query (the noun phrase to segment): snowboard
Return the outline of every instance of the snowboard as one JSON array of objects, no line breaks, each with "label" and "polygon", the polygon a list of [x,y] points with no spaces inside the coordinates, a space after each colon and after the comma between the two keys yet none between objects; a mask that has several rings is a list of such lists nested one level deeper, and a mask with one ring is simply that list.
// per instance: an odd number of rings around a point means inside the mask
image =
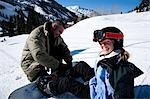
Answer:
[{"label": "snowboard", "polygon": [[77,99],[75,96],[68,92],[65,93],[57,96],[51,97],[49,98],[42,94],[40,90],[38,89],[36,84],[33,82],[17,89],[10,94],[8,98],[9,99],[52,99],[50,98],[55,99],[53,98],[60,99],[64,98],[67,99],[65,98]]}]

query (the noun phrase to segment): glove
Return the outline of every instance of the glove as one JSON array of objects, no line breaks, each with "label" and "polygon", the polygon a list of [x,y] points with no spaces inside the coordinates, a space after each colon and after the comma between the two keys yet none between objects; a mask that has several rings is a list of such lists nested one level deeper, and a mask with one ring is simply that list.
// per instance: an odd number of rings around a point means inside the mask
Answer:
[{"label": "glove", "polygon": [[67,69],[68,70],[69,69],[69,65],[61,63],[60,64],[57,70],[57,75],[60,76],[64,76]]},{"label": "glove", "polygon": [[64,60],[67,64],[71,62],[72,62],[73,59],[71,55],[69,56],[64,58]]},{"label": "glove", "polygon": [[67,63],[67,67],[69,70],[72,66],[72,62],[71,61]]}]

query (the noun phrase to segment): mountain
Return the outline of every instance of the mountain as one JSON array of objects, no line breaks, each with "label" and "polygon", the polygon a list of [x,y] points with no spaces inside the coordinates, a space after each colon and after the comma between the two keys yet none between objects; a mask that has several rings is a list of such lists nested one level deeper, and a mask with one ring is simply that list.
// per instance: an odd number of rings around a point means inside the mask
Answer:
[{"label": "mountain", "polygon": [[142,0],[141,5],[140,3],[139,8],[140,12],[149,11],[150,11],[150,0]]},{"label": "mountain", "polygon": [[[72,18],[76,15],[61,5],[59,4],[54,0],[3,0],[1,1],[1,7],[3,8],[3,7],[7,8],[6,7],[5,5],[11,5],[12,6],[15,8],[25,10],[30,7],[34,7],[33,8],[36,12],[41,14],[42,15],[51,19],[60,18],[68,20],[74,19]],[[3,3],[8,2],[6,4]],[[27,9],[26,13],[28,11]],[[4,4],[3,6],[2,4],[3,4]],[[2,9],[0,9],[2,10],[4,9]]]},{"label": "mountain", "polygon": [[[1,0],[0,3],[0,26],[3,30],[3,31],[6,35],[10,35],[10,36],[26,33],[30,33],[31,30],[39,25],[44,23],[45,21],[54,20],[58,18],[64,20],[65,22],[70,21],[76,21],[77,19],[77,15],[74,13],[70,11],[66,8],[59,4],[54,0]],[[10,34],[11,32],[11,35]]]},{"label": "mountain", "polygon": [[67,9],[73,12],[78,16],[80,17],[85,16],[89,17],[98,16],[99,14],[99,13],[93,10],[80,7],[81,6],[70,6],[66,7]]},{"label": "mountain", "polygon": [[150,0],[141,0],[141,2],[134,10],[138,12],[141,12],[150,11]]}]

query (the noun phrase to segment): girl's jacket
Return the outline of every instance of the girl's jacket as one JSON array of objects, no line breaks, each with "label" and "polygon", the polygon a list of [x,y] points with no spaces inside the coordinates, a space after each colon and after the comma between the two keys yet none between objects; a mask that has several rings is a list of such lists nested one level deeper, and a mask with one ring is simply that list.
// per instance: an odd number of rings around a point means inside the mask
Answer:
[{"label": "girl's jacket", "polygon": [[119,53],[113,52],[107,56],[104,57],[106,58],[99,57],[102,58],[97,60],[99,60],[94,68],[95,72],[95,76],[91,79],[89,83],[90,87],[90,93],[91,99],[112,99],[129,98],[134,98],[134,78],[142,74],[143,72],[133,64],[127,61],[120,60]]}]

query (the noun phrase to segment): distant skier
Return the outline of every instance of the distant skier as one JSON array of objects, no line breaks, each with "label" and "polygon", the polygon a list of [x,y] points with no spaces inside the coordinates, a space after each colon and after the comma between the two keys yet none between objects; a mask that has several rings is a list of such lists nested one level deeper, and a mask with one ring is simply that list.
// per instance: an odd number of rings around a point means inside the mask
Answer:
[{"label": "distant skier", "polygon": [[132,63],[128,62],[129,54],[128,52],[123,49],[123,40],[124,36],[123,34],[118,28],[114,27],[106,27],[100,30],[95,30],[94,33],[94,37],[93,41],[97,42],[99,43],[102,50],[100,53],[100,57],[98,58],[96,63],[97,63],[94,68],[95,72],[95,76],[91,79],[89,84],[90,86],[90,93],[91,99],[111,99],[134,98],[134,78],[142,74],[143,72],[139,69]]},{"label": "distant skier", "polygon": [[[65,92],[70,92],[76,96],[80,98],[88,98],[90,97],[89,92],[89,86],[79,82],[73,78],[82,77],[84,81],[87,81],[94,76],[94,70],[86,63],[82,61],[83,62],[77,62],[75,66],[73,68],[72,65],[72,57],[68,48],[61,35],[63,32],[65,27],[65,23],[64,23],[60,20],[56,20],[53,22],[46,22],[45,24],[38,27],[33,30],[30,34],[27,40],[24,48],[23,51],[21,63],[21,66],[28,78],[31,82],[35,81],[37,85],[37,86],[41,91],[41,92],[49,97],[61,94]],[[52,74],[48,74],[49,69],[52,69]],[[62,62],[63,58],[66,63],[67,64],[63,64]]]}]

